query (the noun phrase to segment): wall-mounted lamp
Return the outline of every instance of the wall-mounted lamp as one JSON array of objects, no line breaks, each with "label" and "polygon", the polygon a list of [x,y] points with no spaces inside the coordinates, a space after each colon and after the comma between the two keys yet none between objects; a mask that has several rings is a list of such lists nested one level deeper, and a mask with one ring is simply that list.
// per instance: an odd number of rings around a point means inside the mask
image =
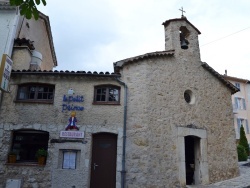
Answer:
[{"label": "wall-mounted lamp", "polygon": [[68,91],[68,95],[73,95],[74,93],[74,91],[71,87]]}]

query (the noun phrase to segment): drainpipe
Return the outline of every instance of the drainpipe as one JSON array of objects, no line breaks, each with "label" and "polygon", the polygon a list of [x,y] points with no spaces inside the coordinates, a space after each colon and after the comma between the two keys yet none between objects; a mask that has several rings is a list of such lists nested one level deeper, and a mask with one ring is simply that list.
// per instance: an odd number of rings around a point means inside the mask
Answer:
[{"label": "drainpipe", "polygon": [[120,84],[124,86],[124,110],[123,127],[123,143],[122,158],[122,162],[121,179],[121,188],[125,188],[125,181],[126,181],[125,177],[126,173],[125,166],[125,162],[126,146],[126,128],[127,112],[127,85],[118,78],[115,79],[120,83]]}]

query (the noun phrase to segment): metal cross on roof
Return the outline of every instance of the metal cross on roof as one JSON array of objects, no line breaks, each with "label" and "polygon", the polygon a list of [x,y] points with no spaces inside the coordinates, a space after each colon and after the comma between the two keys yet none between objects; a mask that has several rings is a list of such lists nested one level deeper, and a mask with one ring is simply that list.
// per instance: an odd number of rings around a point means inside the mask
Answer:
[{"label": "metal cross on roof", "polygon": [[178,9],[182,12],[182,17],[181,15],[182,18],[186,16],[183,15],[183,12],[187,13],[183,10],[183,7],[180,8],[182,9]]}]

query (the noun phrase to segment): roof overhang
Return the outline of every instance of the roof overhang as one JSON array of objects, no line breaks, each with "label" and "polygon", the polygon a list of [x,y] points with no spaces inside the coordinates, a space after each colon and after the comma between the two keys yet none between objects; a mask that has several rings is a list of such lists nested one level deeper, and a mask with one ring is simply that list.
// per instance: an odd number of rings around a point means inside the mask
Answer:
[{"label": "roof overhang", "polygon": [[171,50],[167,51],[160,51],[148,53],[141,55],[133,57],[118,61],[113,63],[114,67],[114,69],[116,73],[119,72],[119,68],[120,69],[125,65],[129,63],[131,63],[143,60],[150,58],[165,56],[173,56],[174,54],[174,50]]},{"label": "roof overhang", "polygon": [[227,80],[239,82],[244,83],[250,83],[250,81],[246,79],[239,78],[225,75],[222,76]]},{"label": "roof overhang", "polygon": [[31,70],[12,70],[11,76],[24,75],[31,75],[48,76],[79,76],[96,77],[119,77],[122,75],[113,73],[105,72],[101,72],[97,73],[95,70],[94,72],[88,71],[89,72],[81,71],[60,71],[54,70],[56,71],[48,70],[50,71],[44,70],[45,71],[37,70],[39,71],[33,70],[35,71]]},{"label": "roof overhang", "polygon": [[202,63],[202,67],[206,70],[208,71],[214,76],[227,87],[231,90],[231,94],[234,94],[240,90],[231,83],[224,78],[223,75],[220,74],[211,67],[206,63],[204,62],[200,62]]},{"label": "roof overhang", "polygon": [[167,20],[161,24],[164,25],[166,28],[167,24],[168,26],[171,22],[176,21],[174,22],[179,21],[185,21],[193,27],[198,33],[198,34],[202,34],[201,33],[192,23],[188,21],[186,17],[182,17],[184,18],[178,18]]}]

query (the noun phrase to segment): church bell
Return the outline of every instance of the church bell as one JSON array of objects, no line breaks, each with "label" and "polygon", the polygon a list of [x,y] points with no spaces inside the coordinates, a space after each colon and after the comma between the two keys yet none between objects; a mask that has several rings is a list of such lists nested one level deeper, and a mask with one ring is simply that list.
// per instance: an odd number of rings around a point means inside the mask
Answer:
[{"label": "church bell", "polygon": [[184,49],[188,49],[188,46],[185,40],[185,39],[181,41],[181,48]]},{"label": "church bell", "polygon": [[186,40],[184,36],[181,32],[180,35],[180,39],[181,45],[181,49],[188,49],[188,45],[189,43],[187,39]]}]

